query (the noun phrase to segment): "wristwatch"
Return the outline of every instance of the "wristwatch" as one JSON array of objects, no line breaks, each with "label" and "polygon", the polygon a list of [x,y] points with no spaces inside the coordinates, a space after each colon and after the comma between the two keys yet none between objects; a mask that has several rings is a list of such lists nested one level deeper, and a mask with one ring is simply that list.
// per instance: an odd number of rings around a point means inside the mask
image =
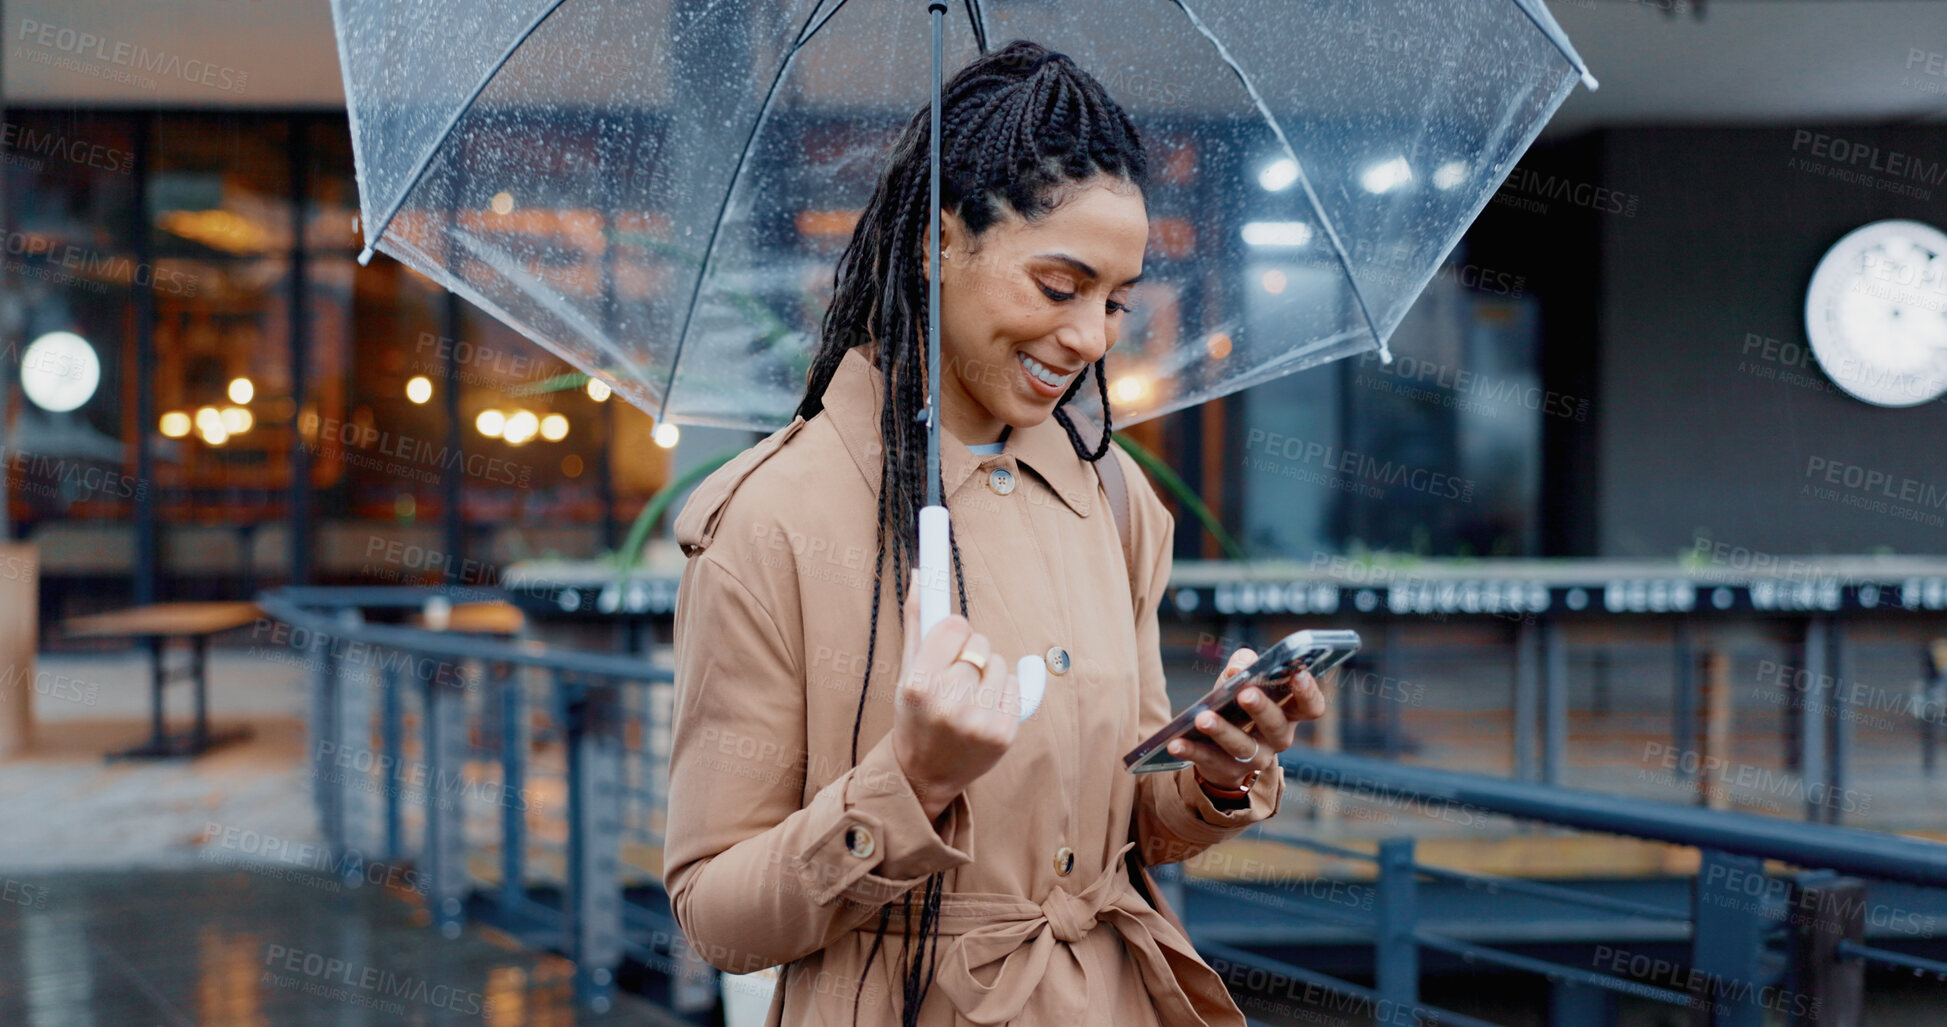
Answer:
[{"label": "wristwatch", "polygon": [[1249,793],[1262,770],[1253,770],[1238,788],[1230,788],[1216,785],[1204,779],[1199,770],[1193,767],[1193,772],[1199,785],[1215,806],[1226,809],[1244,808],[1249,806]]}]

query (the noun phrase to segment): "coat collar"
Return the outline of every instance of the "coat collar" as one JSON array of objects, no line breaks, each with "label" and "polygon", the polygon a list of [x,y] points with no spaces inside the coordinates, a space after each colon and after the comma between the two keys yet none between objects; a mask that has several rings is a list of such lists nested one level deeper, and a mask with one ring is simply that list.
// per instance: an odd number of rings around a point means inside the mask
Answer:
[{"label": "coat collar", "polygon": [[[1001,454],[990,456],[977,455],[942,425],[941,456],[943,495],[951,498],[974,473],[984,467],[1003,466],[1014,461],[1033,470],[1078,516],[1088,517],[1100,482],[1094,467],[1077,456],[1063,427],[1051,416],[1037,425],[1010,430]],[[879,428],[881,381],[879,371],[866,357],[862,347],[848,350],[825,390],[823,406],[863,478],[876,494],[879,484],[882,457]],[[1077,426],[1088,436],[1093,426],[1084,418]]]}]

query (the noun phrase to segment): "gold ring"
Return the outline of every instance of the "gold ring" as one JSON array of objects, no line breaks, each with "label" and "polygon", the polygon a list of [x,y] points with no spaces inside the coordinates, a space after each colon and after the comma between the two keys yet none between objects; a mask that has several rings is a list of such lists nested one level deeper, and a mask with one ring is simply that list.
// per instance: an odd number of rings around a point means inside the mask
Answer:
[{"label": "gold ring", "polygon": [[963,647],[952,662],[964,661],[976,667],[977,671],[984,673],[987,657],[975,652],[967,647]]}]

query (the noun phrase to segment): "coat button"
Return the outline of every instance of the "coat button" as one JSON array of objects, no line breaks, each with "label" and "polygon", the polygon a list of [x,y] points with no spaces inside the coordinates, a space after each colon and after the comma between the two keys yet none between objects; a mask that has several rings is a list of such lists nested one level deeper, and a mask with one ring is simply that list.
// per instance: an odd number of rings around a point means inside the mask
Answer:
[{"label": "coat button", "polygon": [[1074,850],[1066,845],[1057,850],[1054,860],[1054,866],[1057,873],[1062,876],[1067,876],[1072,872],[1074,865]]},{"label": "coat button", "polygon": [[1070,666],[1070,657],[1065,647],[1055,646],[1049,649],[1045,655],[1045,663],[1051,672],[1058,675],[1065,674]]},{"label": "coat button", "polygon": [[1009,495],[1015,488],[1016,483],[1014,473],[1007,469],[998,467],[991,470],[988,479],[988,486],[996,493],[1003,496]]},{"label": "coat button", "polygon": [[846,844],[848,849],[856,858],[869,858],[875,850],[876,844],[871,832],[866,827],[853,825],[846,830]]}]

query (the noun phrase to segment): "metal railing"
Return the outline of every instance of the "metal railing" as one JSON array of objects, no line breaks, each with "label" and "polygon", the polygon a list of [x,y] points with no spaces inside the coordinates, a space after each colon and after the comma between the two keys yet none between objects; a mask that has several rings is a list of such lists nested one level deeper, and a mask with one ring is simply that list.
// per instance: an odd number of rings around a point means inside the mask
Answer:
[{"label": "metal railing", "polygon": [[[1421,950],[1443,952],[1470,963],[1545,976],[1572,1010],[1557,1019],[1579,1025],[1611,1022],[1602,993],[1628,994],[1693,1010],[1700,1021],[1721,1027],[1758,1027],[1774,1011],[1790,1024],[1856,1023],[1866,963],[1947,978],[1947,962],[1864,943],[1867,883],[1860,878],[1947,889],[1947,845],[1894,835],[1665,803],[1296,748],[1280,755],[1289,785],[1339,789],[1424,810],[1448,805],[1469,815],[1497,814],[1582,830],[1647,839],[1700,850],[1689,909],[1672,908],[1542,882],[1455,870],[1418,862],[1410,836],[1380,841],[1375,852],[1293,838],[1278,840],[1335,857],[1375,864],[1375,899],[1370,920],[1333,910],[1290,909],[1355,932],[1372,945],[1373,987],[1297,967],[1230,944],[1197,939],[1205,957],[1355,1000],[1362,1014],[1381,1024],[1435,1023],[1493,1027],[1485,1020],[1422,1003],[1419,994]],[[1691,955],[1682,963],[1611,948],[1611,974],[1467,941],[1426,927],[1418,910],[1421,877],[1686,927]],[[1767,871],[1767,860],[1790,864],[1800,872],[1776,878]],[[1212,886],[1192,877],[1191,891]]]},{"label": "metal railing", "polygon": [[[670,670],[642,657],[564,650],[524,639],[461,634],[366,621],[366,612],[417,610],[436,595],[462,601],[499,598],[492,589],[285,588],[258,599],[267,613],[292,627],[288,641],[313,670],[311,763],[322,834],[338,852],[415,864],[434,923],[450,936],[471,916],[575,961],[577,996],[592,1009],[606,1009],[618,966],[628,957],[663,973],[669,987],[656,996],[679,1011],[706,1012],[717,1002],[717,976],[686,944],[660,888],[660,858],[673,684]],[[1379,1024],[1489,1024],[1420,1000],[1422,954],[1549,978],[1555,986],[1559,1022],[1607,1023],[1603,995],[1625,994],[1686,1008],[1722,1027],[1756,1027],[1786,994],[1788,1023],[1836,1023],[1857,1003],[1865,963],[1947,976],[1947,963],[1867,943],[1861,921],[1867,879],[1947,888],[1947,846],[1866,831],[1669,804],[1299,748],[1282,755],[1289,786],[1337,789],[1425,810],[1438,806],[1696,847],[1700,863],[1688,908],[1421,863],[1412,838],[1387,838],[1373,852],[1281,835],[1279,842],[1374,866],[1370,916],[1304,903],[1278,904],[1279,910],[1326,924],[1371,948],[1371,986],[1283,962],[1192,926],[1198,948],[1209,961],[1342,998]],[[1642,974],[1632,952],[1604,972],[1489,945],[1434,928],[1422,914],[1423,880],[1599,911],[1621,925],[1655,924],[1663,936],[1688,940],[1687,961],[1657,961]],[[1173,903],[1235,886],[1168,868],[1156,876]],[[1787,877],[1767,873],[1767,859],[1801,868]]]},{"label": "metal railing", "polygon": [[340,856],[335,865],[356,867],[371,861],[413,862],[434,924],[450,938],[468,916],[492,923],[534,946],[559,952],[575,962],[577,998],[597,1012],[608,1008],[618,966],[627,955],[669,973],[691,995],[713,982],[707,966],[688,953],[660,890],[660,866],[626,863],[631,846],[640,844],[647,864],[660,847],[665,788],[671,671],[644,658],[573,651],[528,640],[367,622],[365,612],[418,610],[435,597],[464,602],[497,598],[490,589],[292,587],[258,597],[266,614],[290,626],[287,640],[312,672],[309,758],[322,837]]}]

